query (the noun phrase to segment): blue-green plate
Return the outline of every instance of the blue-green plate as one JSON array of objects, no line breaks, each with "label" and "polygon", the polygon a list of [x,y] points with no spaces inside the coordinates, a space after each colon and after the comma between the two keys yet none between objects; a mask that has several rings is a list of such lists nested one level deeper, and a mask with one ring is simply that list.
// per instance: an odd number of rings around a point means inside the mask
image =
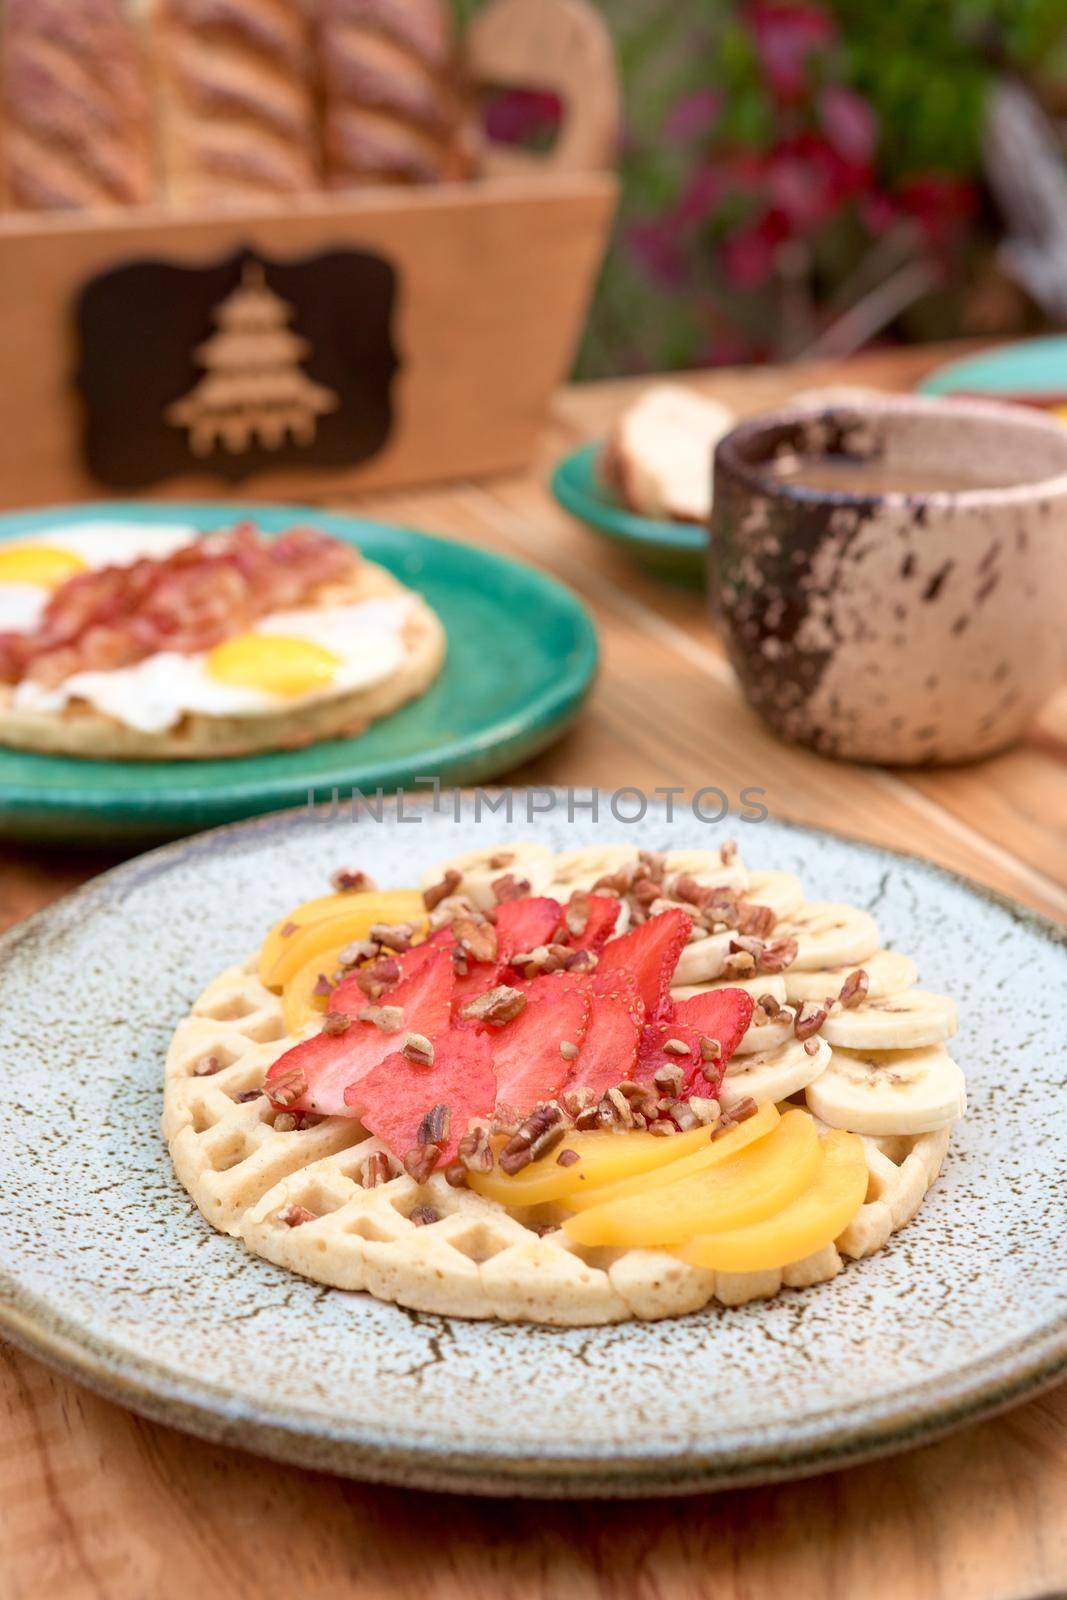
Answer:
[{"label": "blue-green plate", "polygon": [[591,619],[574,594],[535,569],[471,546],[342,515],[329,515],[303,508],[223,503],[149,505],[122,503],[52,509],[0,518],[0,541],[62,524],[97,520],[190,525],[206,531],[247,517],[270,533],[298,523],[315,526],[357,547],[423,596],[443,620],[449,641],[445,669],[426,695],[353,739],[324,742],[298,751],[200,762],[88,761],[0,749],[0,833],[10,837],[70,843],[123,844],[167,837],[306,802],[403,786],[435,777],[448,784],[482,782],[499,775],[546,747],[570,725],[588,692],[597,664],[597,639]]},{"label": "blue-green plate", "polygon": [[1037,404],[1042,398],[1051,403],[1067,402],[1067,336],[1055,335],[996,346],[940,367],[923,379],[919,387],[921,392],[933,395],[969,394],[1020,398]]},{"label": "blue-green plate", "polygon": [[627,547],[649,570],[674,581],[703,586],[708,532],[702,525],[647,518],[624,508],[611,489],[598,478],[596,462],[604,446],[597,442],[574,451],[559,462],[552,477],[551,489],[558,503],[595,531]]}]

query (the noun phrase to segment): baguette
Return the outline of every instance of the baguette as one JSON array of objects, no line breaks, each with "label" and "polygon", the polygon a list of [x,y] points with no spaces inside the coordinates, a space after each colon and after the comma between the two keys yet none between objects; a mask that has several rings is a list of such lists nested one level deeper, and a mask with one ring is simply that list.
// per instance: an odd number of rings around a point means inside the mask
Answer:
[{"label": "baguette", "polygon": [[457,85],[450,9],[444,0],[321,0],[316,38],[324,124],[324,147],[327,182],[334,189],[370,183],[426,183],[467,176],[471,167],[462,131],[462,107]]},{"label": "baguette", "polygon": [[311,62],[310,26],[302,0],[156,0],[152,14],[160,134],[166,198],[180,208],[239,206],[274,196],[316,191],[320,186]]},{"label": "baguette", "polygon": [[0,109],[3,127],[3,197],[5,208],[18,211],[83,210],[138,205],[151,199],[154,187],[150,141],[146,70],[135,29],[119,0],[8,0],[3,10]]}]

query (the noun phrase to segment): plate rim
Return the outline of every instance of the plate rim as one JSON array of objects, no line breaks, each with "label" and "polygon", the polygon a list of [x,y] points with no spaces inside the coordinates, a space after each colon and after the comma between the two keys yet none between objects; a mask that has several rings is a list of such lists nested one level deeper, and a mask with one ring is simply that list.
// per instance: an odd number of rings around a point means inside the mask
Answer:
[{"label": "plate rim", "polygon": [[698,556],[706,552],[709,534],[702,524],[648,518],[621,505],[608,507],[590,494],[588,487],[596,457],[603,448],[604,440],[597,440],[578,447],[558,459],[551,476],[551,491],[558,504],[601,534],[622,543],[654,553]]},{"label": "plate rim", "polygon": [[[18,1347],[96,1392],[140,1414],[210,1441],[249,1447],[270,1458],[373,1481],[434,1490],[541,1498],[636,1497],[698,1492],[789,1479],[856,1464],[939,1438],[1052,1387],[1067,1369],[1067,1318],[1053,1319],[952,1374],[952,1379],[932,1378],[890,1397],[862,1419],[828,1408],[812,1414],[796,1432],[797,1447],[783,1451],[781,1441],[736,1443],[723,1449],[606,1457],[574,1452],[530,1458],[477,1447],[411,1446],[349,1426],[337,1428],[290,1407],[257,1407],[206,1380],[168,1373],[161,1364],[94,1338],[76,1337],[63,1313],[51,1310],[45,1296],[18,1290],[13,1272],[0,1272],[0,1331]],[[25,938],[128,876],[140,877],[228,836],[287,831],[308,821],[307,810],[286,810],[230,824],[166,844],[113,867],[0,934],[0,963]],[[858,838],[843,831],[775,818],[776,825],[805,838],[824,837],[874,855],[904,860],[997,906],[1065,951],[1067,927],[1000,891],[916,853]],[[414,804],[428,809],[433,798],[425,794],[404,799],[406,815]]]},{"label": "plate rim", "polygon": [[[221,511],[222,521],[261,518],[316,522],[330,532],[332,524],[348,524],[353,538],[363,529],[444,549],[518,573],[542,595],[551,597],[559,613],[566,616],[574,633],[575,658],[569,670],[553,676],[519,715],[500,722],[492,739],[484,731],[454,739],[432,757],[419,757],[420,766],[431,759],[443,773],[460,762],[474,763],[499,746],[506,750],[518,741],[540,738],[539,749],[565,729],[591,690],[599,668],[600,648],[597,627],[583,599],[571,587],[532,563],[472,543],[339,509],[285,502],[188,500],[142,502],[122,500],[73,502],[0,513],[0,546],[21,530],[46,525],[49,519],[179,522]],[[92,787],[70,786],[57,792],[49,785],[46,765],[39,782],[4,782],[3,809],[13,818],[39,816],[54,821],[70,814],[131,831],[158,814],[165,796],[153,791],[102,796]],[[233,779],[211,786],[209,810],[218,815],[218,804],[262,803],[267,815],[293,806],[293,776],[273,779]],[[166,827],[195,826],[204,816],[206,785],[198,794],[166,799]],[[348,771],[315,776],[307,787],[321,790],[358,782]],[[99,764],[127,772],[143,767],[176,766],[196,772],[198,762],[164,763],[117,761]],[[41,754],[42,763],[64,758]],[[234,821],[222,821],[215,826],[232,826]]]},{"label": "plate rim", "polygon": [[[997,358],[1021,348],[1061,344],[1067,354],[1067,332],[1034,335],[1028,338],[1006,339],[983,347],[940,364],[922,377],[917,384],[917,392],[934,396],[950,395],[958,391],[955,386],[960,374],[977,363]],[[987,391],[990,397],[1028,391],[1004,389]]]}]

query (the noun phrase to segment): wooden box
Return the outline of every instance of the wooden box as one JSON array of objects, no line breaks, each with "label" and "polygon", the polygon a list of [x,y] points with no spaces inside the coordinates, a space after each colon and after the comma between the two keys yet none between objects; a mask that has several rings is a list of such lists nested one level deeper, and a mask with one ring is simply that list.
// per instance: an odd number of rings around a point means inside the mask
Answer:
[{"label": "wooden box", "polygon": [[[496,0],[471,30],[468,61],[479,82],[556,89],[566,108],[561,137],[544,160],[487,148],[479,181],[420,189],[371,189],[225,214],[189,214],[157,207],[90,215],[0,217],[0,501],[7,505],[129,495],[307,498],[500,471],[528,464],[551,392],[568,374],[612,220],[617,182],[608,169],[614,147],[617,95],[610,46],[600,17],[580,0]],[[295,396],[292,425],[280,438],[262,425],[262,394],[280,382]]]}]

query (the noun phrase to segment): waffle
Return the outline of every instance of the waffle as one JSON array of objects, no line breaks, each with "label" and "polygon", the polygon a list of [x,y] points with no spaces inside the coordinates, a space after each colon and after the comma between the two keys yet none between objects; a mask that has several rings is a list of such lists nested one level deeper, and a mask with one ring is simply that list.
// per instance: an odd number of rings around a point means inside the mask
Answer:
[{"label": "waffle", "polygon": [[[634,1318],[653,1320],[695,1311],[713,1301],[730,1307],[826,1281],[842,1270],[843,1259],[870,1256],[912,1217],[941,1169],[951,1130],[910,1136],[864,1137],[870,1179],[866,1202],[835,1244],[782,1269],[749,1273],[716,1272],[687,1265],[665,1251],[574,1246],[557,1225],[563,1213],[547,1205],[518,1215],[436,1175],[420,1186],[405,1174],[365,1186],[369,1161],[385,1147],[353,1120],[330,1118],[284,1132],[274,1126],[279,1115],[263,1095],[243,1099],[261,1087],[270,1066],[294,1041],[285,1037],[281,999],[259,983],[254,960],[231,969],[213,982],[177,1030],[166,1061],[163,1127],[178,1177],[209,1223],[243,1241],[251,1252],[320,1284],[362,1291],[422,1312],[559,1325],[596,1325]],[[311,1215],[292,1227],[293,1207]]]}]

